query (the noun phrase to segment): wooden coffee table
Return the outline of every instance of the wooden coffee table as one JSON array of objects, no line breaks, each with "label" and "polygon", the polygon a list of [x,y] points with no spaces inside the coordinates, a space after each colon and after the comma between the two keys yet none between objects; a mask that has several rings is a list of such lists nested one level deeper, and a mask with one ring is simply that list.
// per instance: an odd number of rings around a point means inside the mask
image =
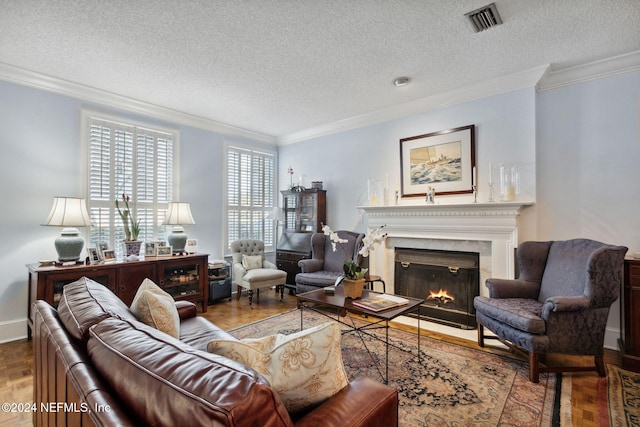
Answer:
[{"label": "wooden coffee table", "polygon": [[[406,299],[410,302],[405,305],[381,311],[373,311],[352,304],[352,298],[345,298],[342,286],[337,286],[333,295],[325,293],[323,289],[316,290],[296,295],[301,315],[301,330],[303,330],[303,312],[306,308],[337,321],[348,328],[343,334],[353,332],[357,334],[374,362],[376,360],[367,347],[362,335],[364,334],[384,342],[386,353],[385,375],[380,371],[380,367],[375,364],[384,382],[388,384],[389,354],[389,322],[400,316],[413,312],[418,313],[418,361],[420,361],[420,308],[424,300],[403,296],[399,296]],[[357,314],[365,317],[365,325],[358,327],[349,313]],[[385,328],[385,339],[383,340],[378,336],[368,332],[374,329],[380,329]],[[378,292],[363,290],[362,298]],[[335,313],[335,317],[327,313],[327,309],[331,312]],[[343,321],[340,317],[348,318],[349,322]],[[403,351],[407,350],[397,347]],[[323,307],[324,311],[318,308]],[[369,322],[369,318],[374,319]]]}]

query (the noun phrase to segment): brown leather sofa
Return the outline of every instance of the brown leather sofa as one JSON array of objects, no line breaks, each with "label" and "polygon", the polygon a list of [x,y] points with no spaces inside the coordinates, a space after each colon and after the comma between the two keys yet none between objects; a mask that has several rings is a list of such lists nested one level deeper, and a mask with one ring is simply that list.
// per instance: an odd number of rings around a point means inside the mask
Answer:
[{"label": "brown leather sofa", "polygon": [[226,358],[206,352],[206,345],[211,339],[231,336],[207,320],[197,316],[195,305],[189,302],[176,302],[181,320],[179,340],[138,322],[125,304],[107,288],[85,277],[77,282],[66,286],[57,310],[42,300],[34,302],[34,402],[40,410],[34,411],[34,426],[80,425],[85,426],[173,426],[178,425],[201,426],[398,426],[398,398],[396,390],[367,378],[356,379],[338,393],[307,413],[290,415],[275,392],[261,375],[249,368]]}]

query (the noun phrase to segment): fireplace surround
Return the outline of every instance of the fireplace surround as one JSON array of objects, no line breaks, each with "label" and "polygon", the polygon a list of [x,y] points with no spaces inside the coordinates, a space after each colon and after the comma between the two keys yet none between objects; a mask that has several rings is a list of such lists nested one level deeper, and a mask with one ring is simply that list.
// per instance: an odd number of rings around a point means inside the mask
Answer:
[{"label": "fireplace surround", "polygon": [[395,248],[431,249],[479,253],[479,278],[481,295],[488,295],[484,282],[488,277],[514,278],[515,274],[514,252],[518,244],[518,219],[521,209],[531,206],[533,202],[516,201],[514,202],[442,204],[363,206],[358,208],[367,213],[369,230],[384,225],[388,236],[384,244],[377,247],[370,255],[369,260],[371,273],[383,277],[388,283],[388,292],[395,293],[395,283],[391,280],[395,273]]}]

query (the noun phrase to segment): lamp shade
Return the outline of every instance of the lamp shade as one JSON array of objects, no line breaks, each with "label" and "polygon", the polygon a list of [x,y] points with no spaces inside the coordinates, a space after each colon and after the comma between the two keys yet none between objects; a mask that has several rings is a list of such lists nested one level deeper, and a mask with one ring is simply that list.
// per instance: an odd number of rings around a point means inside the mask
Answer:
[{"label": "lamp shade", "polygon": [[166,217],[163,224],[168,225],[183,225],[196,224],[191,213],[189,203],[183,202],[170,202],[168,208]]},{"label": "lamp shade", "polygon": [[53,205],[44,225],[50,226],[73,227],[84,227],[92,225],[89,215],[87,211],[85,199],[68,197],[54,197]]},{"label": "lamp shade", "polygon": [[80,235],[76,227],[84,227],[92,225],[86,206],[86,201],[80,198],[64,197],[55,197],[52,208],[44,224],[42,225],[64,227],[60,236],[56,239],[55,244],[59,262],[76,262],[80,259],[82,250],[84,245],[84,240]]},{"label": "lamp shade", "polygon": [[191,213],[189,203],[183,202],[171,202],[168,208],[166,217],[163,224],[177,226],[172,228],[172,233],[167,238],[169,245],[171,245],[174,253],[184,253],[187,239],[187,235],[181,225],[196,224]]}]

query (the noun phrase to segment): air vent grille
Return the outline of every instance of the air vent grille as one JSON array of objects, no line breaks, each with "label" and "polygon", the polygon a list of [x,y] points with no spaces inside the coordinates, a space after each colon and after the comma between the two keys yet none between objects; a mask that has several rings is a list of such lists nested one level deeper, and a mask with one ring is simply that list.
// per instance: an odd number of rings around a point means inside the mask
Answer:
[{"label": "air vent grille", "polygon": [[470,22],[474,32],[479,32],[501,24],[503,23],[494,2],[491,4],[468,13],[465,15]]}]

